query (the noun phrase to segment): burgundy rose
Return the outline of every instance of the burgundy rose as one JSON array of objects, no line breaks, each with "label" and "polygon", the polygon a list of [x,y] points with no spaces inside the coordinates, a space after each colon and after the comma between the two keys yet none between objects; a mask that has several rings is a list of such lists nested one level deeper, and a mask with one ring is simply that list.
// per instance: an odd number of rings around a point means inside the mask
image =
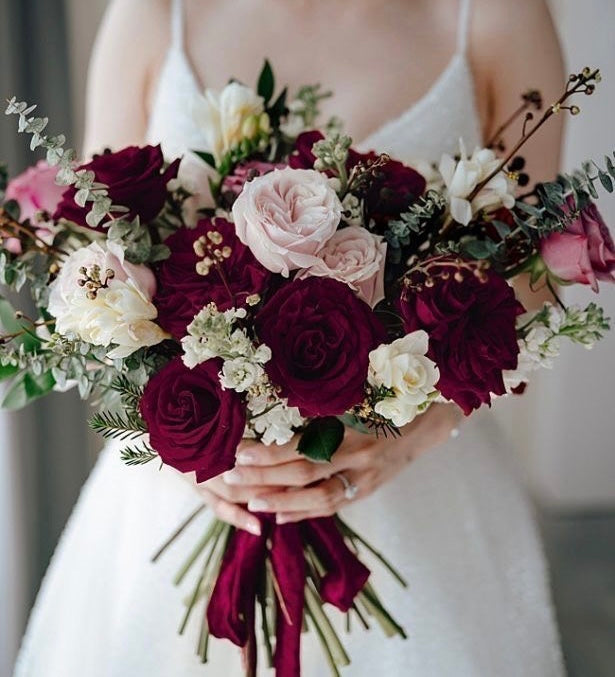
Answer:
[{"label": "burgundy rose", "polygon": [[[375,180],[371,182],[364,195],[366,211],[368,216],[376,221],[380,225],[392,218],[396,218],[404,211],[419,197],[423,194],[426,184],[424,177],[413,169],[406,166],[397,160],[391,159],[376,171]],[[289,165],[294,168],[312,168],[316,159],[312,152],[313,144],[325,137],[320,132],[316,131],[302,133],[297,139],[294,150],[289,159]],[[360,153],[351,148],[348,155],[347,168],[349,172],[360,162],[366,163],[378,159],[378,154],[372,151],[365,153]]]},{"label": "burgundy rose", "polygon": [[368,366],[368,353],[386,339],[386,331],[368,305],[356,297],[344,283],[331,279],[313,277],[287,283],[275,293],[254,319],[258,338],[272,349],[272,358],[265,366],[272,382],[280,387],[282,395],[288,399],[290,405],[298,407],[302,415],[312,417],[342,414],[363,399]]},{"label": "burgundy rose", "polygon": [[220,360],[209,360],[189,370],[178,356],[152,377],[146,386],[140,404],[141,414],[147,425],[152,446],[159,454],[163,462],[182,472],[196,471],[197,482],[203,482],[233,467],[235,462],[235,452],[244,432],[246,420],[244,407],[240,398],[235,391],[222,388],[218,376],[221,366]]},{"label": "burgundy rose", "polygon": [[[178,339],[186,335],[186,327],[207,303],[214,302],[221,311],[232,307],[245,306],[247,296],[262,292],[271,274],[255,258],[249,249],[237,239],[233,225],[222,218],[200,220],[194,229],[180,228],[165,241],[171,251],[170,257],[161,263],[156,272],[158,292],[153,301],[158,310],[158,322],[167,331]],[[215,265],[211,266],[207,275],[197,273],[197,262],[204,260],[195,253],[194,244],[202,236],[213,248],[221,251],[226,247],[230,247],[230,256],[219,263],[219,268]],[[207,236],[217,232],[222,237],[218,244],[213,244]]]},{"label": "burgundy rose", "polygon": [[[449,268],[437,267],[438,276],[431,287],[423,285],[420,291],[410,288],[401,295],[400,308],[406,333],[423,328],[429,335],[429,357],[435,361],[440,370],[440,378],[437,387],[445,398],[456,402],[467,415],[485,403],[491,404],[491,394],[501,395],[505,393],[502,370],[516,369],[519,351],[515,327],[517,315],[523,312],[523,307],[516,299],[513,290],[503,278],[488,270],[479,277],[466,270],[459,269],[452,260]],[[454,278],[458,271],[464,276],[460,282]],[[446,280],[440,276],[447,272]]]},{"label": "burgundy rose", "polygon": [[[608,228],[594,203],[590,203],[580,210],[579,215],[568,224],[565,231],[552,233],[540,243],[540,253],[546,265],[552,273],[563,281],[590,284],[593,291],[598,292],[598,280],[615,282],[615,246]],[[570,198],[567,205],[570,210],[575,206]]]},{"label": "burgundy rose", "polygon": [[[93,171],[97,181],[106,185],[113,204],[129,208],[128,218],[140,217],[141,221],[148,222],[155,218],[163,208],[167,195],[167,183],[178,175],[179,160],[174,161],[165,171],[163,155],[159,145],[142,147],[130,146],[116,152],[108,152],[95,156],[92,161],[80,167]],[[84,208],[78,206],[74,200],[75,188],[70,186],[65,192],[53,216],[55,220],[62,218],[83,226],[87,226],[85,218],[92,204],[87,202]]]}]

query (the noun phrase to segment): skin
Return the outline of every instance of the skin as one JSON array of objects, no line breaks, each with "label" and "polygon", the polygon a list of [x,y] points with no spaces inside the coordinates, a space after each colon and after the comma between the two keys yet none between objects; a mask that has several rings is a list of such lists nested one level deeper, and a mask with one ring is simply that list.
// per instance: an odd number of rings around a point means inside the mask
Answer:
[{"label": "skin", "polygon": [[[336,94],[322,105],[325,119],[334,112],[345,120],[347,132],[359,140],[421,99],[448,64],[455,50],[459,0],[352,0],[185,0],[185,50],[201,84],[220,89],[231,75],[252,84],[266,55],[274,65],[279,82],[289,83],[291,92],[305,82],[320,82]],[[331,464],[315,464],[298,457],[295,439],[280,448],[247,441],[240,446],[235,469],[196,488],[219,518],[258,534],[260,521],[247,510],[276,512],[278,523],[334,514],[346,503],[342,481],[333,474],[341,471],[359,490],[354,502],[370,495],[417,457],[445,441],[461,417],[454,405],[435,405],[402,430],[402,438],[376,438],[348,430]],[[115,148],[144,142],[151,101],[170,38],[170,2],[161,0],[113,0],[102,24],[92,57],[87,91],[85,157],[105,146]],[[558,42],[544,0],[474,0],[467,52],[475,79],[475,95],[485,139],[520,103],[519,95],[530,87],[540,89],[547,105],[561,92],[565,79]],[[549,123],[522,152],[532,181],[551,179],[558,170],[563,120],[561,114]],[[531,293],[523,279],[516,284],[527,308],[539,306],[548,296],[543,292]],[[504,136],[509,145],[520,136],[518,124]]]}]

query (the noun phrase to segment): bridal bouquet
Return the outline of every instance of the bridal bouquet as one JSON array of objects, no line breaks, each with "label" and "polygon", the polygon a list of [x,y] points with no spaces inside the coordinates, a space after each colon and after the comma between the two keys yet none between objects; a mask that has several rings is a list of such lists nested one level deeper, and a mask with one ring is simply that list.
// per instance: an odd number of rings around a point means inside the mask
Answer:
[{"label": "bridal bouquet", "polygon": [[[15,409],[51,391],[75,387],[100,408],[89,424],[104,435],[125,441],[122,457],[129,466],[157,459],[203,482],[234,467],[237,445],[246,437],[281,446],[297,436],[297,451],[315,462],[329,463],[350,425],[368,434],[395,434],[437,401],[455,403],[467,416],[497,396],[522,391],[536,368],[550,365],[565,338],[590,347],[609,327],[599,306],[566,307],[557,299],[556,286],[576,282],[598,289],[598,282],[615,280],[615,245],[593,201],[599,184],[612,193],[615,170],[612,158],[528,190],[519,150],[553,115],[579,112],[571,97],[593,93],[600,72],[590,69],[571,75],[559,100],[544,110],[538,91],[524,94],[518,110],[484,147],[447,156],[421,172],[381,153],[358,151],[334,119],[321,132],[315,130],[319,101],[329,94],[314,86],[303,87],[290,102],[286,88],[277,94],[271,66],[266,62],[255,90],[233,81],[220,92],[206,91],[193,111],[210,143],[194,153],[209,166],[210,206],[198,208],[183,182],[179,158],[167,165],[159,147],[129,147],[80,165],[61,137],[44,134],[48,119],[32,116],[34,108],[11,99],[6,113],[18,115],[19,131],[31,134],[31,148],[44,147],[47,159],[9,182],[2,174],[0,282],[18,292],[27,282],[36,308],[32,317],[0,299],[0,377],[9,382],[2,406]],[[355,531],[336,516],[278,525],[273,515],[262,513],[260,536],[214,520],[177,575],[178,584],[200,561],[201,571],[187,603],[182,632],[199,601],[206,601],[197,651],[205,663],[210,633],[244,647],[249,673],[256,671],[256,620],[259,616],[267,659],[280,675],[299,675],[300,636],[305,624],[318,634],[333,673],[350,661],[323,607],[326,601],[368,627],[372,618],[389,635],[405,635],[368,581],[369,571],[358,558],[364,551],[381,562],[404,585],[402,577]],[[509,280],[522,273],[552,289],[555,302],[526,313]],[[500,135],[519,118],[524,118],[520,141],[508,152]],[[195,511],[154,556],[157,560],[197,515]]]}]

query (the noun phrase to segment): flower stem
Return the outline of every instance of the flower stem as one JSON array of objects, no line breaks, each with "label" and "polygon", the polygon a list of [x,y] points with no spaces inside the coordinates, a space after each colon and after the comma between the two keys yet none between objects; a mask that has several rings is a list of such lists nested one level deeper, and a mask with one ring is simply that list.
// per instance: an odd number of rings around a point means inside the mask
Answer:
[{"label": "flower stem", "polygon": [[174,579],[174,584],[179,585],[194,564],[196,560],[206,547],[213,537],[214,540],[214,548],[220,536],[222,529],[222,523],[216,520],[215,519],[209,527],[206,533],[194,548]]},{"label": "flower stem", "polygon": [[183,532],[196,517],[207,507],[204,503],[195,509],[179,526],[152,557],[150,562],[155,563],[166,550]]}]

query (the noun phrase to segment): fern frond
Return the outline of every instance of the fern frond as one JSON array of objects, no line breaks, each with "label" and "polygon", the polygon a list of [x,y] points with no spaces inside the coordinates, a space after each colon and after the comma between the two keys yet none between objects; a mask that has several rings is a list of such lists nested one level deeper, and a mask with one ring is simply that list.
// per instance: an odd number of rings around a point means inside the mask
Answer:
[{"label": "fern frond", "polygon": [[141,417],[133,413],[128,413],[123,415],[110,412],[99,412],[90,418],[89,423],[90,428],[104,437],[110,439],[130,440],[139,438],[147,429],[145,424]]},{"label": "fern frond", "polygon": [[120,455],[122,461],[129,466],[142,465],[152,460],[158,456],[158,453],[146,443],[142,441],[141,445],[128,446],[121,450]]}]

